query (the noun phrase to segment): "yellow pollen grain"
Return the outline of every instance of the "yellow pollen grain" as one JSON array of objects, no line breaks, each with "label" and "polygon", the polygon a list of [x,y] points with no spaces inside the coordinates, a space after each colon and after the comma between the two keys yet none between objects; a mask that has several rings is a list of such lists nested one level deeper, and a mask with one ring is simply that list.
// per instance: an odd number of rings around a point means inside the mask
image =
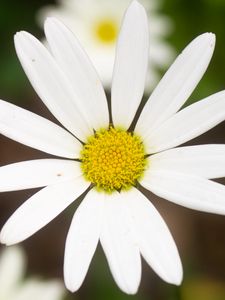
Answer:
[{"label": "yellow pollen grain", "polygon": [[81,152],[81,167],[85,178],[92,183],[99,189],[110,193],[111,192],[117,190],[125,190],[135,185],[138,179],[143,175],[146,164],[144,146],[139,136],[121,129],[111,127],[107,130],[103,129],[96,132],[93,136],[89,137]]},{"label": "yellow pollen grain", "polygon": [[107,44],[114,43],[116,40],[119,28],[118,28],[117,24],[114,20],[106,19],[105,20],[103,19],[94,26],[95,34],[99,41],[105,44]]}]

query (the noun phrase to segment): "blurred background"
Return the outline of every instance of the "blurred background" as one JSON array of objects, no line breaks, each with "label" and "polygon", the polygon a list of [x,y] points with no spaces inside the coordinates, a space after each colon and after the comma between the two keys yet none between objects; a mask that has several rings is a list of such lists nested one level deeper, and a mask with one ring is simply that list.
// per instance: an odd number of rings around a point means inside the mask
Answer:
[{"label": "blurred background", "polygon": [[[143,273],[141,285],[136,296],[128,296],[121,292],[114,282],[108,268],[102,249],[98,248],[91,264],[90,269],[83,285],[76,294],[67,293],[65,299],[88,300],[92,299],[123,300],[147,300],[151,299],[158,300],[225,300],[225,217],[193,211],[172,204],[149,193],[148,196],[160,212],[166,221],[176,241],[184,267],[184,279],[181,287],[175,287],[164,282],[143,262]],[[164,19],[164,23],[158,22],[158,27],[159,39],[155,38],[160,48],[160,41],[171,52],[166,62],[164,56],[162,66],[160,62],[160,56],[154,67],[155,81],[147,86],[145,100],[158,80],[163,74],[174,57],[195,37],[204,32],[215,32],[217,39],[216,48],[210,65],[205,75],[186,105],[201,99],[225,88],[225,0],[156,0],[146,0],[143,4],[148,7],[149,19],[158,17]],[[8,101],[55,121],[33,90],[20,65],[14,49],[13,36],[17,31],[26,30],[42,40],[44,37],[40,20],[44,17],[43,7],[53,5],[53,11],[59,12],[64,5],[62,0],[60,4],[54,1],[44,0],[16,1],[0,0],[0,98]],[[63,266],[64,244],[71,220],[77,204],[73,204],[48,225],[26,241],[21,243],[27,255],[27,271],[26,276],[38,276],[43,279],[58,278],[63,278]],[[0,165],[30,159],[48,157],[43,153],[29,148],[0,135]],[[28,198],[36,191],[27,190],[0,194],[0,223],[1,227],[11,214]],[[225,143],[225,121],[209,132],[190,142],[189,144],[216,143]],[[101,9],[102,5],[99,3],[109,0],[91,0],[96,6],[96,11]],[[87,22],[83,16],[75,15],[76,20],[80,19]],[[109,95],[109,81],[105,85]],[[123,14],[123,7],[119,6],[120,14]],[[170,29],[164,32],[163,26]],[[72,0],[81,4],[80,0]],[[225,183],[222,179],[218,182]],[[87,46],[86,51],[90,52]]]}]

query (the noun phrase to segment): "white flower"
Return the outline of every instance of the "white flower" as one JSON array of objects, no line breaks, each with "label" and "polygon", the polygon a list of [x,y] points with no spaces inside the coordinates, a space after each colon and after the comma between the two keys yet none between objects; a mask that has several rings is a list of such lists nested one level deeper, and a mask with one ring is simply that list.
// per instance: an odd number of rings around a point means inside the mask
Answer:
[{"label": "white flower", "polygon": [[[103,83],[106,88],[110,88],[114,61],[116,40],[118,35],[121,22],[124,12],[131,1],[132,0],[83,0],[58,0],[58,4],[44,7],[38,12],[38,21],[42,27],[45,19],[50,16],[56,17],[69,27],[77,36],[86,50],[98,72]],[[158,69],[167,67],[171,62],[174,57],[174,50],[165,38],[170,34],[172,27],[172,22],[168,17],[159,13],[159,0],[142,0],[143,5],[146,7],[149,15],[149,26],[151,41],[149,55],[149,65],[147,77],[146,91],[150,91],[159,79]]]},{"label": "white flower", "polygon": [[26,261],[24,253],[20,247],[16,246],[12,246],[3,250],[0,257],[0,299],[3,300],[53,300],[59,300],[63,298],[65,291],[61,282],[57,280],[45,281],[35,278],[24,279]]},{"label": "white flower", "polygon": [[140,184],[159,196],[181,205],[202,211],[225,214],[225,187],[209,179],[225,176],[225,145],[207,145],[173,148],[205,132],[225,119],[225,91],[220,92],[179,111],[205,72],[214,50],[215,38],[211,33],[202,34],[189,44],[176,60],[157,86],[144,107],[136,124],[133,120],[143,94],[148,58],[148,25],[145,10],[137,1],[133,1],[125,16],[118,42],[113,76],[111,100],[112,119],[114,126],[110,124],[107,101],[101,84],[88,58],[71,32],[62,24],[54,18],[49,18],[45,24],[45,32],[52,54],[36,39],[27,32],[17,33],[15,37],[16,51],[26,73],[37,93],[49,109],[67,130],[35,114],[3,101],[0,102],[0,133],[29,146],[66,159],[44,159],[15,163],[0,168],[0,191],[8,191],[44,187],[19,207],[3,227],[0,237],[2,243],[9,245],[23,241],[42,228],[84,192],[85,196],[74,216],[66,241],[64,273],[67,288],[75,292],[82,284],[99,240],[106,255],[113,276],[118,285],[124,292],[132,294],[137,291],[141,276],[141,254],[156,273],[165,281],[175,284],[180,284],[182,277],[182,268],[178,252],[172,237],[166,225],[154,207],[138,189]]}]

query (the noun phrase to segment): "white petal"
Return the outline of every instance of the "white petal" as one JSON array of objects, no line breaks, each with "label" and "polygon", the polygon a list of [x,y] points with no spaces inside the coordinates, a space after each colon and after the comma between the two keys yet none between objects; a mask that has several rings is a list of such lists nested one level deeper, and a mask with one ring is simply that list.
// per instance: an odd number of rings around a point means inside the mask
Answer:
[{"label": "white petal", "polygon": [[214,213],[221,214],[225,214],[225,186],[221,184],[211,181],[207,179],[195,176],[188,175],[176,172],[162,171],[153,171],[152,172],[150,168],[145,174],[144,178],[141,182],[142,185],[158,196],[166,199],[177,204],[193,209],[201,211]]},{"label": "white petal", "polygon": [[1,167],[0,168],[0,192],[7,191],[21,190],[25,189],[41,187],[71,180],[81,176],[80,163],[75,161],[55,159],[37,159],[39,160],[34,160],[15,163]]},{"label": "white petal", "polygon": [[1,253],[0,260],[0,298],[3,299],[9,299],[10,296],[12,292],[16,289],[22,278],[24,274],[25,261],[25,257],[24,254],[20,248],[21,247],[13,246],[12,247],[8,247],[4,249]]},{"label": "white petal", "polygon": [[221,122],[225,119],[225,90],[208,97],[185,108],[176,114],[166,121],[158,128],[151,133],[144,139],[147,149],[147,153],[153,153],[162,151],[170,148],[175,147],[192,139],[202,134],[215,126]]},{"label": "white petal", "polygon": [[86,119],[89,123],[89,127],[97,130],[108,126],[109,122],[109,115],[107,101],[102,85],[96,72],[88,57],[71,31],[66,28],[61,22],[54,18],[48,18],[45,24],[45,31],[48,42],[49,43],[54,56],[74,88],[74,91],[79,101],[79,107]]},{"label": "white petal", "polygon": [[134,233],[134,226],[133,221],[129,214],[123,195],[115,192],[107,197],[105,201],[105,207],[104,222],[100,238],[101,243],[109,264],[110,269],[115,280],[120,289],[126,293],[133,294],[137,292],[141,277],[141,264],[140,255],[135,234]]},{"label": "white petal", "polygon": [[148,135],[154,129],[159,126],[172,115],[177,112],[189,97],[202,77],[207,68],[213,53],[215,44],[215,35],[211,33],[206,33],[199,36],[190,43],[178,57],[166,73],[150,97],[144,108],[136,126],[136,130],[142,135]]},{"label": "white petal", "polygon": [[100,231],[102,223],[102,217],[104,202],[104,193],[99,193],[92,189],[87,195],[78,208],[73,218],[71,226],[67,236],[65,252],[64,271],[65,283],[67,288],[72,292],[74,292],[79,289],[85,277],[99,240]]},{"label": "white petal", "polygon": [[24,144],[31,147],[51,154],[68,158],[77,158],[80,156],[81,144],[70,134],[65,130],[59,126],[50,121],[24,109],[18,107],[10,103],[0,100],[0,133],[16,141]]},{"label": "white petal", "polygon": [[63,299],[65,292],[65,290],[61,282],[56,280],[46,281],[41,281],[38,279],[29,279],[24,282],[15,292],[12,299],[15,300],[46,300],[59,300]]},{"label": "white petal", "polygon": [[129,192],[122,195],[126,197],[127,204],[130,209],[131,215],[134,220],[137,233],[139,247],[142,255],[155,272],[165,281],[178,285],[181,283],[182,277],[182,267],[179,255],[173,239],[167,226],[156,209],[144,195],[136,189],[133,189]]},{"label": "white petal", "polygon": [[79,105],[80,99],[78,99],[71,84],[48,51],[35,37],[26,32],[20,32],[15,35],[15,45],[18,56],[25,72],[34,88],[39,96],[48,108],[59,121],[70,131],[81,140],[85,140],[87,136],[93,133],[92,129],[89,125],[81,111]]},{"label": "white petal", "polygon": [[182,147],[172,149],[153,155],[149,157],[149,165],[152,170],[168,171],[185,173],[187,174],[191,174],[210,179],[215,178],[225,177],[225,145],[217,144],[209,144],[207,145],[202,145]]},{"label": "white petal", "polygon": [[149,37],[148,30],[148,23],[146,14],[144,8],[136,1],[132,1],[125,15],[118,42],[116,52],[112,84],[112,116],[114,125],[128,128],[133,119],[140,102],[143,95],[147,69],[149,45],[148,41]]},{"label": "white petal", "polygon": [[70,181],[61,183],[56,185],[51,185],[44,188],[35,194],[31,197],[15,211],[13,215],[11,216],[3,227],[0,235],[0,239],[1,243],[8,245],[14,244],[20,242],[24,240],[32,235],[51,221],[87,189],[88,183],[83,180],[84,179],[80,177]]}]

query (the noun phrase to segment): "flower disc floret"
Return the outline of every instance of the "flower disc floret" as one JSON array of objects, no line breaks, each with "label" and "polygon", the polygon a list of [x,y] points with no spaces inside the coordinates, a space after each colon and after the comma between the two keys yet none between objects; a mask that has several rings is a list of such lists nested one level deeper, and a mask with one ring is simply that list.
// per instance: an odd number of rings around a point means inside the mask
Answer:
[{"label": "flower disc floret", "polygon": [[87,143],[85,144],[81,153],[81,168],[86,179],[94,184],[99,189],[109,192],[116,190],[127,189],[136,184],[136,181],[143,175],[146,163],[144,147],[141,138],[133,133],[111,127],[107,130],[100,130],[88,139]]}]

